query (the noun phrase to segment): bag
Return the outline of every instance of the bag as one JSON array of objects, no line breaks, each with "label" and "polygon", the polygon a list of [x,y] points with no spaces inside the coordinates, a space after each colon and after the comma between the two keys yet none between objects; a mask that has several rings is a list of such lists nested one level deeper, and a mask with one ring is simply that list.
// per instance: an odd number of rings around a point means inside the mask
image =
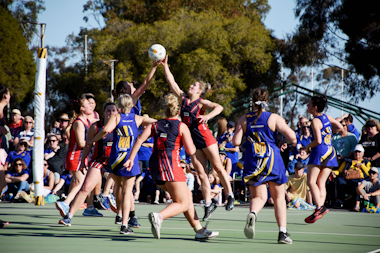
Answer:
[{"label": "bag", "polygon": [[363,178],[361,176],[360,170],[351,169],[344,171],[344,175],[343,175],[346,180],[359,179]]}]

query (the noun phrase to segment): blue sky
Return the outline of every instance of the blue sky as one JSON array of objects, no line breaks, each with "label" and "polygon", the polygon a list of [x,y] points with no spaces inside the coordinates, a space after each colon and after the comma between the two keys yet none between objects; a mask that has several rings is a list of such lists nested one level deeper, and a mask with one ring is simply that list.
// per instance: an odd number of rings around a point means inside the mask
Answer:
[{"label": "blue sky", "polygon": [[[85,27],[89,28],[100,27],[92,18],[87,24],[83,19],[83,6],[88,0],[66,0],[64,1],[50,0],[45,2],[46,10],[39,15],[39,22],[46,23],[45,38],[45,44],[48,45],[61,47],[66,45],[66,36],[72,33],[78,34],[81,27]],[[265,26],[269,29],[273,30],[275,36],[279,38],[285,38],[286,34],[293,32],[295,30],[298,23],[294,16],[295,1],[291,0],[268,0],[271,6],[271,10],[264,21]],[[380,111],[375,106],[375,101],[380,98],[379,93],[378,95],[370,100],[371,101],[360,102],[359,106],[375,111]],[[335,118],[341,115],[341,111],[331,108],[326,112]],[[359,122],[354,120],[354,123],[359,130],[362,126]]]}]

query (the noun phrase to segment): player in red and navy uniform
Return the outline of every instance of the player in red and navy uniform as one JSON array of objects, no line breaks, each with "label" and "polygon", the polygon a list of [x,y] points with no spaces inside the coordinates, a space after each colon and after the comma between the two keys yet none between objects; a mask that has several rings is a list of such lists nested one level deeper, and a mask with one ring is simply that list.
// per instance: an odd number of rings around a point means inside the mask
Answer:
[{"label": "player in red and navy uniform", "polygon": [[[78,193],[68,213],[59,223],[67,226],[71,226],[71,220],[74,215],[80,208],[87,196],[87,207],[83,213],[84,216],[94,216],[99,217],[103,216],[93,207],[93,198],[91,192],[102,177],[101,170],[108,172],[110,171],[109,164],[109,159],[113,138],[113,132],[111,132],[95,143],[94,151],[87,175],[83,184],[83,186]],[[108,102],[103,106],[104,118],[104,124],[107,124],[112,115],[118,114],[116,104],[112,102]],[[91,139],[105,127],[101,121],[96,121],[91,127],[89,131],[88,138]],[[92,149],[92,145],[86,145],[83,153],[81,170],[85,169],[84,161]]]},{"label": "player in red and navy uniform", "polygon": [[[197,159],[200,163],[197,164],[192,161],[201,181],[202,193],[205,200],[205,214],[203,220],[207,220],[216,208],[216,204],[211,202],[211,187],[206,173],[207,169],[207,158],[210,162],[213,169],[215,169],[218,174],[222,184],[228,193],[227,203],[225,207],[228,212],[234,208],[234,197],[229,179],[229,176],[224,169],[219,156],[219,151],[217,143],[207,126],[207,121],[223,112],[223,107],[218,104],[202,98],[202,97],[206,92],[210,85],[202,82],[196,82],[191,85],[187,94],[179,87],[170,71],[168,64],[168,57],[167,55],[161,64],[163,65],[166,79],[169,84],[172,91],[182,101],[181,114],[182,121],[190,128],[191,136],[197,149],[196,154]],[[212,110],[208,115],[204,114],[207,109]]]},{"label": "player in red and navy uniform", "polygon": [[184,145],[186,150],[191,156],[192,161],[197,159],[195,155],[196,149],[192,140],[189,129],[186,125],[179,121],[178,116],[180,109],[177,97],[172,94],[168,94],[165,98],[166,109],[165,110],[166,118],[153,123],[151,127],[148,126],[138,138],[125,165],[129,169],[133,168],[135,161],[136,155],[143,142],[150,137],[154,137],[154,143],[152,155],[149,161],[149,168],[153,179],[158,186],[164,190],[169,192],[174,202],[158,213],[150,213],[149,217],[152,227],[152,232],[156,239],[160,239],[160,231],[161,223],[166,219],[177,215],[183,213],[196,233],[195,239],[209,239],[217,236],[219,232],[212,232],[202,227],[195,211],[192,200],[192,193],[187,187],[185,174],[180,164],[180,148]]},{"label": "player in red and navy uniform", "polygon": [[[66,217],[65,216],[69,210],[69,206],[71,202],[75,197],[78,192],[82,186],[85,177],[85,173],[83,173],[80,170],[81,163],[83,155],[83,150],[86,144],[86,140],[90,124],[87,118],[87,116],[93,113],[93,111],[89,101],[85,98],[81,98],[83,99],[73,101],[74,113],[77,117],[73,123],[70,132],[70,141],[69,148],[68,152],[66,156],[66,170],[69,170],[73,176],[73,180],[71,182],[71,190],[67,197],[65,201],[56,202],[56,206],[60,213],[62,217]],[[87,165],[87,160],[84,156],[83,162]]]}]

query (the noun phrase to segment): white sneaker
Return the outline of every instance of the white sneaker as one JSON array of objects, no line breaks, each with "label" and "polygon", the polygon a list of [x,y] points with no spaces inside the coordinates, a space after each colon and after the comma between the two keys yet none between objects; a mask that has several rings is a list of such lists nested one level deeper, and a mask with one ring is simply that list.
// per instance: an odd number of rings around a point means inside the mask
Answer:
[{"label": "white sneaker", "polygon": [[[196,231],[195,239],[198,240],[204,240],[213,238],[218,236],[219,234],[219,232],[217,232],[209,231],[205,228],[201,230],[197,232]],[[201,231],[203,232],[200,232]]]},{"label": "white sneaker", "polygon": [[159,218],[159,213],[155,213],[151,212],[152,213],[149,213],[148,217],[151,224],[151,229],[152,233],[156,239],[160,239],[160,230],[162,221]]},{"label": "white sneaker", "polygon": [[256,215],[252,212],[250,212],[247,217],[246,224],[244,229],[244,233],[247,238],[250,239],[254,238],[255,234],[255,227]]},{"label": "white sneaker", "polygon": [[155,204],[159,204],[159,200],[156,199],[153,203]]}]

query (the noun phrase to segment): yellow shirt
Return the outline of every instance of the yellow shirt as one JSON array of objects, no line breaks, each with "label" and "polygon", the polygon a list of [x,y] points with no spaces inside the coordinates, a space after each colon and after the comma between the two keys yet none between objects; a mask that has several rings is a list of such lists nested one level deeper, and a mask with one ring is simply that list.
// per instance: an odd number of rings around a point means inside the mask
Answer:
[{"label": "yellow shirt", "polygon": [[[369,162],[366,164],[363,163],[363,159],[359,160],[361,161],[352,160],[352,164],[351,165],[348,169],[353,169],[358,170],[360,169],[361,178],[364,178],[364,172],[368,177],[369,175],[369,171],[371,167],[371,163]],[[339,169],[334,171],[337,176],[343,171],[346,166],[346,161],[344,161],[339,168]],[[357,163],[361,163],[361,166],[359,167],[356,166]]]},{"label": "yellow shirt", "polygon": [[292,198],[297,197],[299,197],[305,200],[306,200],[307,194],[308,189],[309,191],[309,187],[307,185],[307,175],[305,172],[302,177],[298,178],[297,178],[295,174],[288,176],[288,181],[285,185],[285,189],[289,189],[289,191],[288,191],[292,197]]}]

